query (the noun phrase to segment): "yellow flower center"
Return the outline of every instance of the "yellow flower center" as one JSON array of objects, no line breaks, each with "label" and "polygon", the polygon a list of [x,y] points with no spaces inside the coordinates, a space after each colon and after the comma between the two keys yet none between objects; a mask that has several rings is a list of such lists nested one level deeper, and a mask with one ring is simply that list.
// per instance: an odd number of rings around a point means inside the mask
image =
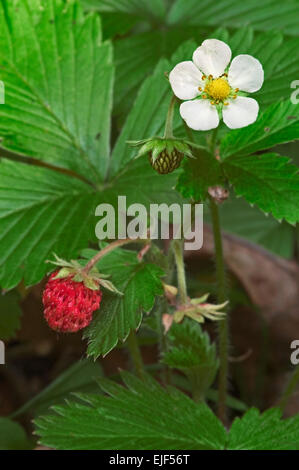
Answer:
[{"label": "yellow flower center", "polygon": [[213,79],[207,84],[206,84],[204,92],[205,91],[211,97],[217,101],[222,101],[226,99],[229,95],[231,90],[229,85],[227,81],[225,79],[221,78],[216,78],[218,79]]}]

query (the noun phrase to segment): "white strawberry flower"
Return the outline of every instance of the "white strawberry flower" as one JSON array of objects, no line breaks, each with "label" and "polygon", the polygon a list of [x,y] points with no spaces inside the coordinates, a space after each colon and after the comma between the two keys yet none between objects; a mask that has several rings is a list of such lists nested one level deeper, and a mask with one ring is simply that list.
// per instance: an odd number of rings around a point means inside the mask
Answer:
[{"label": "white strawberry flower", "polygon": [[243,92],[250,93],[257,91],[261,88],[264,80],[264,73],[261,63],[252,56],[244,54],[235,57],[228,68],[232,55],[230,47],[225,43],[216,39],[207,39],[194,52],[192,61],[185,61],[176,65],[169,75],[169,80],[174,93],[180,100],[185,100],[180,107],[180,114],[190,129],[205,131],[218,127],[221,116],[225,124],[232,129],[244,127],[252,123],[257,119],[259,108],[258,102],[254,98],[245,97]]}]

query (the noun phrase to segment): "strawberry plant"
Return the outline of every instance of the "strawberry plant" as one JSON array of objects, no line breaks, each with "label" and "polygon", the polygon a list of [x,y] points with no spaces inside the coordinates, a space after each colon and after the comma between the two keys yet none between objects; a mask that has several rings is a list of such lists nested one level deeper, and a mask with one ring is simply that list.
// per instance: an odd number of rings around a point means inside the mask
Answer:
[{"label": "strawberry plant", "polygon": [[[267,282],[273,276],[285,302],[276,307],[292,310],[291,298],[299,294],[291,282],[298,275],[299,176],[298,172],[299,106],[295,91],[299,77],[298,2],[294,0],[239,3],[186,0],[16,0],[0,2],[0,78],[6,98],[0,106],[0,284],[3,294],[0,299],[0,340],[6,344],[6,372],[20,368],[27,381],[26,366],[14,363],[19,350],[46,357],[49,365],[55,355],[56,365],[35,394],[29,393],[0,418],[0,449],[28,449],[38,445],[53,449],[109,449],[268,450],[299,449],[299,408],[289,408],[299,379],[298,368],[287,377],[291,367],[289,345],[296,337],[296,315],[289,315],[294,326],[290,337],[283,318],[268,307],[275,292]],[[275,393],[268,397],[267,340],[284,341],[285,351],[274,380],[268,386]],[[249,329],[258,325],[249,352],[236,353],[238,337],[247,337],[245,311],[250,311]],[[38,332],[25,340],[28,323],[35,333],[35,321],[40,321],[46,339],[34,347]],[[22,315],[22,307],[38,303],[38,319]],[[191,251],[184,242],[192,237],[200,244]],[[63,367],[70,344],[75,358]],[[34,417],[34,424],[23,427],[21,417]],[[252,368],[245,368],[249,355],[257,354]],[[17,389],[19,374],[12,372],[14,382]],[[197,221],[203,209],[204,227]],[[52,353],[58,343],[62,346],[58,353]]]}]

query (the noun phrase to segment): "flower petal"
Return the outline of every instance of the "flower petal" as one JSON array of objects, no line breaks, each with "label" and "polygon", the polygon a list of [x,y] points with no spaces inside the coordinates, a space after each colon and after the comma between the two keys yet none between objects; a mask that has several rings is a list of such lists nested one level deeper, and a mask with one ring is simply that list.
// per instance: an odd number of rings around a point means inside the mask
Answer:
[{"label": "flower petal", "polygon": [[192,61],[185,61],[176,65],[169,75],[169,80],[173,91],[175,95],[179,98],[183,100],[193,99],[200,94],[198,87],[204,87],[204,83],[201,79],[202,75],[201,73],[193,63]]},{"label": "flower petal", "polygon": [[222,41],[215,39],[208,39],[203,42],[201,46],[196,49],[193,55],[193,61],[198,68],[207,76],[211,74],[215,79],[223,74],[225,69],[229,63],[231,59],[231,52],[230,48],[227,44]]},{"label": "flower petal", "polygon": [[188,101],[181,104],[180,108],[180,112],[181,116],[186,122],[186,123],[191,129],[205,131],[216,128],[219,124],[219,118],[218,113],[215,107],[210,104],[209,100],[201,99],[200,100]]},{"label": "flower petal", "polygon": [[259,106],[256,100],[251,98],[243,97],[239,96],[234,100],[229,100],[229,105],[223,107],[222,113],[224,122],[229,128],[234,129],[245,127],[251,124],[256,121],[258,114]]},{"label": "flower petal", "polygon": [[260,89],[263,83],[264,79],[264,72],[261,63],[257,59],[252,56],[248,55],[237,55],[233,60],[230,66],[228,74],[228,81],[232,88],[238,88],[243,91],[250,92],[254,92]]}]

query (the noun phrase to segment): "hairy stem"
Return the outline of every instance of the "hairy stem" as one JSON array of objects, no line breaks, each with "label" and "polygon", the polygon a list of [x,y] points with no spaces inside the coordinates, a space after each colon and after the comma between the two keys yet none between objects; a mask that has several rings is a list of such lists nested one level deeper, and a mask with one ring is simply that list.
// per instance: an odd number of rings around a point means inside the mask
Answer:
[{"label": "hairy stem", "polygon": [[173,124],[174,108],[176,101],[176,97],[177,96],[173,95],[170,102],[166,119],[164,134],[164,139],[173,138]]},{"label": "hairy stem", "polygon": [[[227,394],[228,372],[229,335],[228,314],[223,320],[219,321],[218,326],[219,355],[220,357],[219,382],[218,414],[219,418],[225,424],[227,424],[227,415],[226,402]],[[225,267],[224,263],[222,243],[220,223],[219,212],[218,207],[214,200],[210,197],[210,207],[213,229],[216,266],[216,271],[218,287],[217,291],[218,303],[222,303],[227,300],[226,281]]]},{"label": "hairy stem", "polygon": [[145,239],[137,239],[125,238],[127,239],[116,240],[108,245],[97,253],[86,265],[83,270],[87,274],[95,265],[100,259],[112,251],[120,247],[130,243],[135,243],[140,242],[145,243],[149,243],[149,241]]},{"label": "hairy stem", "polygon": [[180,301],[182,305],[186,304],[188,299],[187,292],[186,280],[184,262],[183,249],[183,245],[184,241],[182,240],[175,240],[171,243],[173,243],[173,248],[175,259],[177,271],[178,287],[179,291]]},{"label": "hairy stem", "polygon": [[142,379],[144,378],[144,368],[143,361],[136,334],[134,330],[131,330],[131,331],[127,339],[127,344],[134,366],[135,371],[138,377]]},{"label": "hairy stem", "polygon": [[297,367],[296,367],[289,381],[281,398],[279,402],[279,407],[280,407],[282,411],[284,411],[290,397],[291,397],[297,386],[299,381],[299,366]]},{"label": "hairy stem", "polygon": [[210,146],[210,150],[213,156],[215,156],[215,152],[217,140],[218,128],[216,128],[212,131],[211,135]]},{"label": "hairy stem", "polygon": [[[227,424],[227,409],[226,405],[227,395],[228,373],[229,334],[229,321],[228,315],[222,320],[218,322],[218,338],[220,362],[219,377],[218,410],[219,419],[225,424]],[[210,197],[210,209],[213,229],[216,265],[216,272],[218,287],[217,291],[218,303],[222,303],[227,300],[226,281],[226,277],[223,253],[221,231],[219,212],[218,207],[214,199]],[[210,151],[214,159],[217,140],[217,128],[212,131],[210,142]],[[186,133],[191,142],[194,142],[193,134],[186,124],[184,123]],[[195,152],[199,152],[197,148]]]},{"label": "hairy stem", "polygon": [[[163,298],[157,306],[155,314],[156,314],[157,327],[158,337],[158,344],[159,358],[162,359],[168,348],[166,335],[164,329],[162,321],[162,317],[163,313],[167,311],[167,302]],[[169,366],[165,364],[161,364],[162,368],[162,380],[165,385],[171,385],[171,370]]]}]

